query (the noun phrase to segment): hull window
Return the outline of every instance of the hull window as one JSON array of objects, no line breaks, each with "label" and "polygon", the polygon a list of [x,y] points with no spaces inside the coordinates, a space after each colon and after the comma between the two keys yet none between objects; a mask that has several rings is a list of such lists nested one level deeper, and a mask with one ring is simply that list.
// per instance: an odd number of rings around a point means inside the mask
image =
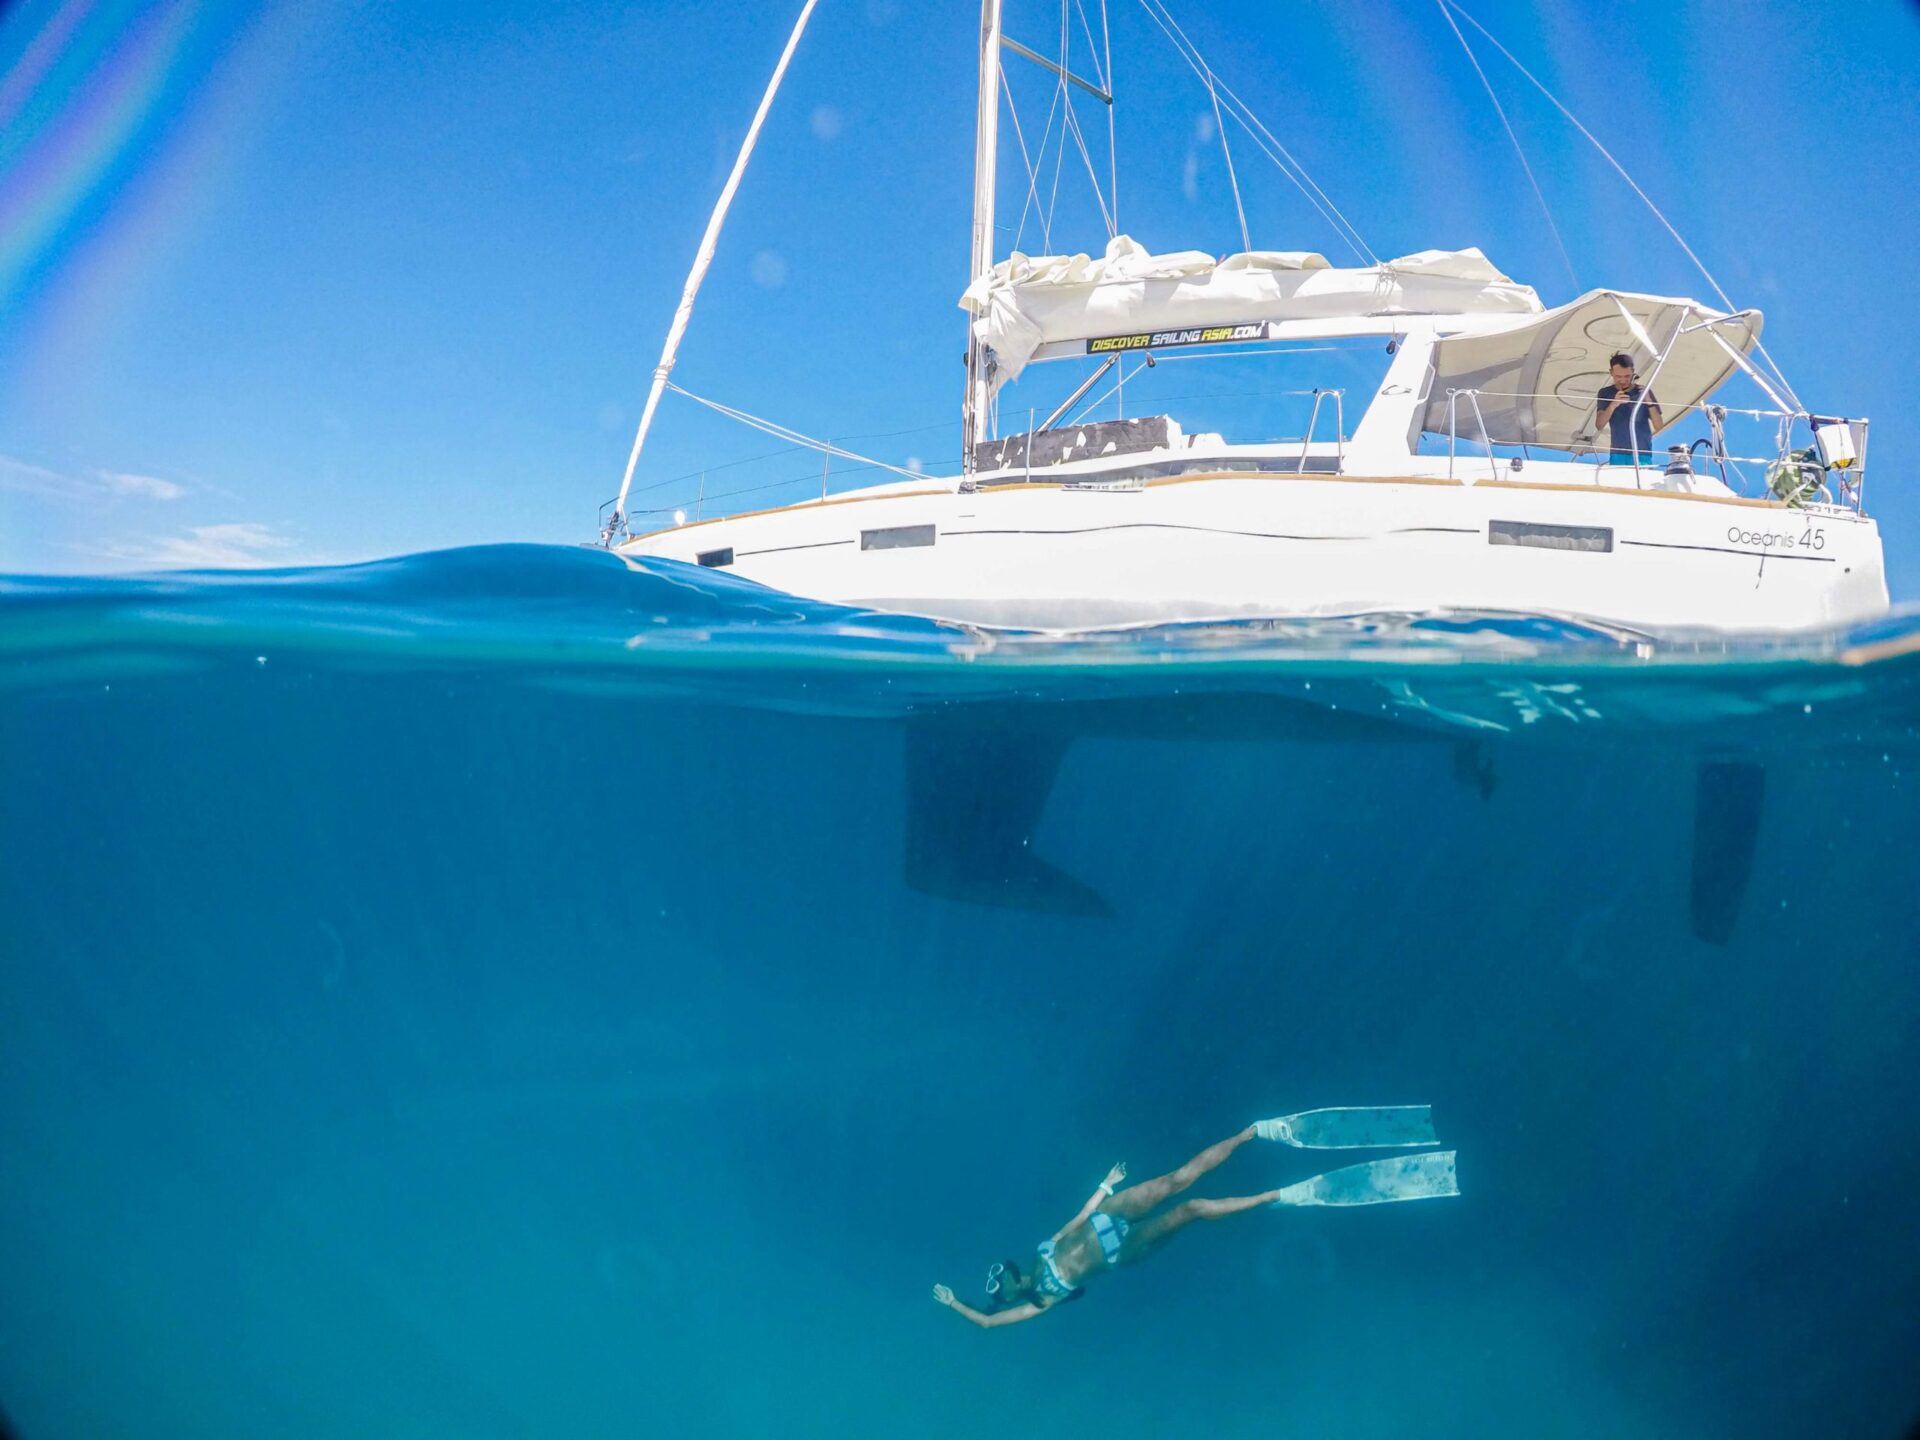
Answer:
[{"label": "hull window", "polygon": [[1607,527],[1588,527],[1494,520],[1489,523],[1488,542],[1494,545],[1513,545],[1560,550],[1608,553],[1614,548],[1613,530]]},{"label": "hull window", "polygon": [[931,524],[868,530],[861,531],[860,547],[863,551],[885,549],[927,547],[935,544],[935,526]]},{"label": "hull window", "polygon": [[697,562],[700,566],[714,568],[732,566],[736,555],[732,546],[718,549],[700,552],[696,556]]}]

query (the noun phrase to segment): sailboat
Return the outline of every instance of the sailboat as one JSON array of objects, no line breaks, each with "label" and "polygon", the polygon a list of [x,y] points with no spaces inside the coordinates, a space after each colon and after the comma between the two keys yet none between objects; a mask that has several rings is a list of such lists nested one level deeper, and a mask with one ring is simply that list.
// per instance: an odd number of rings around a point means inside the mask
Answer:
[{"label": "sailboat", "polygon": [[[993,254],[1002,67],[1008,52],[1038,62],[1112,105],[1110,92],[1002,34],[1001,0],[982,3],[971,269],[962,297],[968,344],[960,473],[946,478],[912,475],[768,509],[636,529],[626,508],[635,466],[734,188],[815,0],[807,1],[711,222],[656,376],[605,541],[622,557],[704,566],[803,597],[983,626],[1063,630],[1236,618],[1444,612],[1552,614],[1628,628],[1792,631],[1854,623],[1888,609],[1881,539],[1863,504],[1867,421],[1809,412],[1765,359],[1759,310],[1602,288],[1552,308],[1474,249],[1440,249],[1339,267],[1316,251],[1152,252],[1120,233],[1097,255]],[[1391,350],[1386,373],[1348,431],[1342,391],[1316,390],[1304,437],[1248,443],[1185,427],[1174,413],[1082,420],[1072,410],[1117,365],[1138,376],[1160,356],[1239,353],[1368,336]],[[1064,404],[1008,434],[994,428],[1009,391],[1031,369],[1064,360],[1095,367]],[[1631,434],[1624,454],[1602,416],[1612,360],[1631,360],[1653,444]],[[1735,411],[1715,396],[1736,375],[1755,382],[1768,407]],[[1763,431],[1759,448],[1729,442],[1735,418]]]}]

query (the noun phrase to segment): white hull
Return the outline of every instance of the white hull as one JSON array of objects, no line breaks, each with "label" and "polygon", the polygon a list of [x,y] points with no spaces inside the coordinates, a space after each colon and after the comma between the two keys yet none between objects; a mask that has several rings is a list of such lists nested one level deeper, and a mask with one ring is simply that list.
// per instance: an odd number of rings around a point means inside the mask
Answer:
[{"label": "white hull", "polygon": [[1849,509],[1789,507],[1770,501],[1601,487],[1591,465],[1528,466],[1526,477],[1465,483],[1444,476],[1221,473],[1167,477],[1128,489],[984,480],[971,494],[945,481],[882,486],[781,509],[683,525],[624,542],[618,553],[704,563],[789,593],[838,603],[994,626],[1063,629],[1232,617],[1461,610],[1567,615],[1635,628],[1704,627],[1729,631],[1814,629],[1866,619],[1888,608],[1881,544],[1875,522]]}]

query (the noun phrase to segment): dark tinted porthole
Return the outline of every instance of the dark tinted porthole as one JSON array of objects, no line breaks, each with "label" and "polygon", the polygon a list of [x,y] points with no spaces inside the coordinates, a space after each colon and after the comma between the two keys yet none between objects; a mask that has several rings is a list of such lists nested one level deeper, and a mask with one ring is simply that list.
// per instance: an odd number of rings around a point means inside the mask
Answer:
[{"label": "dark tinted porthole", "polygon": [[735,553],[732,546],[697,553],[696,559],[700,566],[714,568],[730,566],[734,563]]},{"label": "dark tinted porthole", "polygon": [[931,524],[862,530],[860,543],[862,551],[884,549],[925,547],[934,545],[936,540],[936,527]]},{"label": "dark tinted porthole", "polygon": [[1488,540],[1492,545],[1512,545],[1560,550],[1608,553],[1614,548],[1613,530],[1608,527],[1587,527],[1495,520],[1489,523]]}]

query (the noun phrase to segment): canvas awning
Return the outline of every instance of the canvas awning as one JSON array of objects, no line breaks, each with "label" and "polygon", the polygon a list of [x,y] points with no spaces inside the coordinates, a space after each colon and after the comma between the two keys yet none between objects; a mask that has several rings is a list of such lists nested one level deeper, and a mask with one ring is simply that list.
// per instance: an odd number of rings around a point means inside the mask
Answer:
[{"label": "canvas awning", "polygon": [[[1110,348],[1151,348],[1160,338],[1210,329],[1265,326],[1266,322],[1395,316],[1538,315],[1543,309],[1534,291],[1499,272],[1479,250],[1426,251],[1367,268],[1337,268],[1311,252],[1248,252],[1217,260],[1200,250],[1153,255],[1128,236],[1117,236],[1097,261],[1086,255],[1031,257],[1016,252],[970,286],[959,303],[973,316],[973,336],[991,349],[996,387],[1015,378],[1042,345],[1086,341],[1089,353],[1100,353],[1098,342],[1128,341]],[[1252,334],[1225,334],[1218,339],[1262,338]]]},{"label": "canvas awning", "polygon": [[1433,380],[1421,416],[1421,429],[1436,434],[1448,433],[1449,391],[1477,391],[1478,415],[1463,396],[1457,403],[1455,434],[1478,441],[1481,419],[1493,441],[1573,448],[1592,443],[1597,393],[1609,383],[1609,359],[1616,351],[1629,353],[1660,403],[1664,425],[1672,425],[1725,381],[1738,363],[1728,349],[1745,356],[1757,342],[1764,320],[1759,311],[1719,312],[1688,299],[1596,290],[1568,304],[1498,330],[1442,338],[1435,343]]}]

